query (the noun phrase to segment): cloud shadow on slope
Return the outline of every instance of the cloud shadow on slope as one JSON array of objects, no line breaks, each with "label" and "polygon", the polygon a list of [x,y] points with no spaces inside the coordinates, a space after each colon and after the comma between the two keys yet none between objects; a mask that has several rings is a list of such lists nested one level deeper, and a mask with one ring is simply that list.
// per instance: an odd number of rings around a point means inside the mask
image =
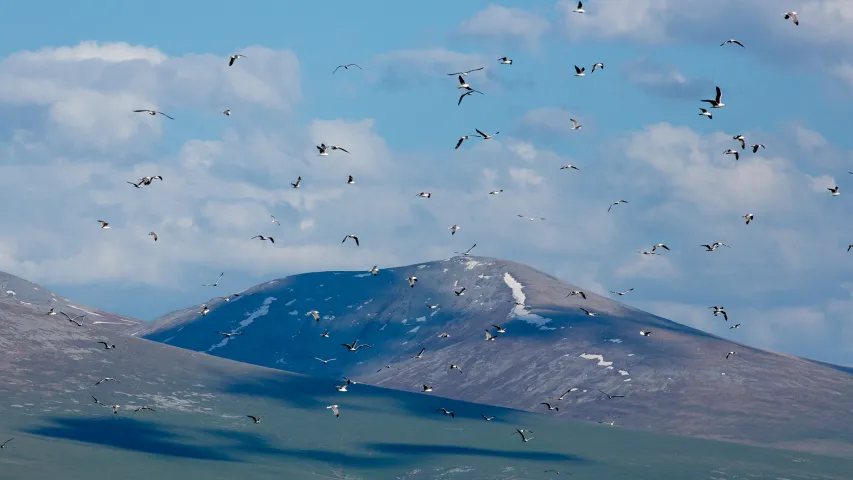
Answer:
[{"label": "cloud shadow on slope", "polygon": [[466,456],[497,457],[505,459],[557,462],[585,462],[587,461],[577,456],[549,452],[533,451],[523,451],[515,450],[511,451],[449,445],[400,444],[382,443],[366,444],[366,447],[386,454],[407,455],[417,456],[421,458],[425,455],[443,455]]}]

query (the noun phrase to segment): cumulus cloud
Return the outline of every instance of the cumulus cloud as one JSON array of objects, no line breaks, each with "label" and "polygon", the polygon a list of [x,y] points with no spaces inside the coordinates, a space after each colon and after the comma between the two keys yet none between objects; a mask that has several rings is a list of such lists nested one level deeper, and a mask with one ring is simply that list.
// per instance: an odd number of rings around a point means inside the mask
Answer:
[{"label": "cumulus cloud", "polygon": [[509,42],[520,42],[529,47],[535,47],[543,35],[547,33],[550,27],[548,20],[530,11],[518,8],[510,8],[497,5],[492,5],[476,13],[470,18],[461,23],[457,33],[464,37],[484,38],[490,40],[505,40]]}]

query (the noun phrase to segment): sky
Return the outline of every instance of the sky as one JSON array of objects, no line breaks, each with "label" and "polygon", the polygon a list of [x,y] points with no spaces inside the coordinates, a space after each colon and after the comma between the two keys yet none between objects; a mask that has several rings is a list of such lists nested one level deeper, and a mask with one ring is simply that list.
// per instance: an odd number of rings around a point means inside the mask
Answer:
[{"label": "sky", "polygon": [[[397,266],[445,258],[477,242],[476,254],[522,262],[596,293],[636,289],[620,300],[658,315],[756,346],[848,365],[853,363],[853,251],[853,228],[848,220],[853,192],[849,107],[853,98],[853,4],[845,0],[778,1],[620,0],[585,2],[586,14],[573,14],[574,2],[519,1],[413,2],[389,7],[388,2],[297,2],[147,1],[145,7],[105,1],[32,1],[11,4],[0,18],[0,192],[0,269],[41,284],[60,294],[106,310],[147,319],[209,299],[210,291],[201,287],[226,271],[221,286],[234,291],[293,273]],[[458,107],[457,79],[446,73],[482,67],[467,80],[484,95],[470,95]],[[719,85],[727,107],[713,111],[713,120],[698,115],[701,99],[711,98]],[[740,161],[721,152],[737,147],[736,134],[767,149],[742,151]],[[724,305],[738,331],[710,314],[709,305]],[[453,146],[476,128],[498,136]],[[351,152],[316,156],[320,142],[343,146]],[[164,180],[138,190],[125,182],[160,174]],[[660,241],[672,249],[657,257],[638,254]],[[176,120],[131,113],[142,108],[162,110]],[[718,241],[731,245],[709,254],[699,245]],[[349,232],[360,236],[361,247],[339,241]],[[782,18],[788,9],[799,12],[800,26]],[[355,62],[363,68],[333,71],[337,65]],[[276,244],[249,239],[259,234],[275,237]],[[586,66],[586,77],[574,77],[574,65]],[[832,198],[826,188],[838,184],[842,195]],[[719,43],[737,37],[747,48]],[[109,220],[112,229],[99,230],[97,219]],[[519,219],[518,215],[547,218],[540,223]],[[233,52],[247,55],[228,68]],[[497,63],[503,55],[514,59],[512,66]],[[607,213],[609,203],[628,200]],[[756,215],[747,227],[741,215]],[[583,125],[571,131],[570,117]],[[289,187],[301,175],[301,189]]]}]

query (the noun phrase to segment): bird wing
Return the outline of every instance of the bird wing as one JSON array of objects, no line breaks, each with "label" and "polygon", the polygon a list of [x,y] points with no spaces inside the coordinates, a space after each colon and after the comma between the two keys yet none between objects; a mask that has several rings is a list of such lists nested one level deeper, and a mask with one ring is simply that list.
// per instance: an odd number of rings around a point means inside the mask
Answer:
[{"label": "bird wing", "polygon": [[336,73],[336,72],[338,69],[343,67],[344,66],[341,65],[337,66],[335,70],[334,69],[333,74]]},{"label": "bird wing", "polygon": [[587,314],[591,313],[590,312],[584,308],[582,307],[578,307]]},{"label": "bird wing", "polygon": [[722,93],[720,87],[717,86],[716,89],[716,101],[719,103],[721,101]]},{"label": "bird wing", "polygon": [[457,143],[455,147],[455,149],[458,149],[461,145],[465,139],[464,137],[461,137]]},{"label": "bird wing", "polygon": [[475,246],[476,248],[476,244],[475,244],[467,250],[466,253],[469,253]]},{"label": "bird wing", "polygon": [[578,66],[575,65],[574,67],[576,71],[576,73],[581,73],[581,71],[578,67]]},{"label": "bird wing", "polygon": [[425,349],[426,348],[422,348],[418,354],[418,356],[422,355],[424,353]]},{"label": "bird wing", "polygon": [[479,68],[467,71],[466,73],[470,73],[476,71],[478,71],[484,69],[484,67],[479,67]]},{"label": "bird wing", "polygon": [[359,238],[356,236],[351,237],[354,239],[357,246],[360,246],[359,242]]},{"label": "bird wing", "polygon": [[475,128],[475,131],[483,137],[487,137],[487,135],[478,129]]},{"label": "bird wing", "polygon": [[100,341],[96,343],[102,344],[106,347],[108,347],[109,346],[107,342],[103,341]]},{"label": "bird wing", "polygon": [[158,112],[160,111],[156,112],[156,113],[161,115],[167,118],[174,120],[174,118],[162,112]]},{"label": "bird wing", "polygon": [[358,68],[364,70],[358,65],[353,63],[348,65],[349,66],[356,66]]},{"label": "bird wing", "polygon": [[463,98],[468,95],[472,93],[472,90],[461,95],[458,101],[457,106],[459,106],[460,105]]}]

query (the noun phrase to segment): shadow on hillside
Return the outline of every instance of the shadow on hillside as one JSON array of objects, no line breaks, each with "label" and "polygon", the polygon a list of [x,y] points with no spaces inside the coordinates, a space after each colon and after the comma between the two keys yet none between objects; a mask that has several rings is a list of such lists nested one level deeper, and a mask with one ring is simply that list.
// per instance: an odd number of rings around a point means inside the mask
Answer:
[{"label": "shadow on hillside", "polygon": [[392,444],[388,443],[366,444],[367,448],[386,454],[416,456],[421,459],[426,455],[434,456],[439,455],[468,456],[491,457],[506,459],[554,462],[586,462],[586,460],[575,456],[556,453],[536,451],[521,451],[517,450],[511,451],[449,445]]}]

